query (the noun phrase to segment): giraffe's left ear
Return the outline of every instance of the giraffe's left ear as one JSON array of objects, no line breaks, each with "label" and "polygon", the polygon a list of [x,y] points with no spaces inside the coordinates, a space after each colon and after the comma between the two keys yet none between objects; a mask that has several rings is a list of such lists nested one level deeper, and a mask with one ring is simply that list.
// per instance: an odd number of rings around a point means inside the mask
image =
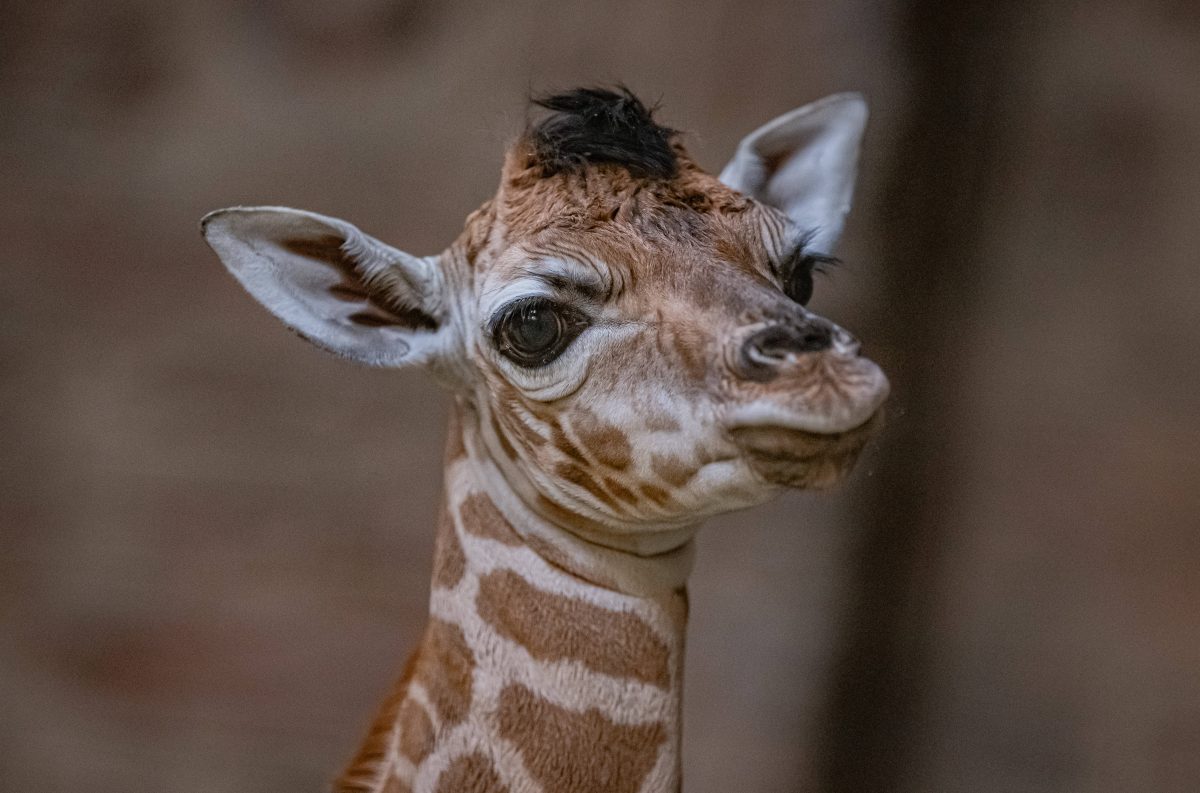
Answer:
[{"label": "giraffe's left ear", "polygon": [[806,233],[812,234],[808,243],[812,249],[824,253],[830,253],[841,234],[845,216],[850,209],[857,169],[858,153],[868,114],[865,100],[857,93],[843,93],[830,96],[782,115],[758,129],[742,140],[733,158],[720,174],[721,181],[739,191],[784,212]]},{"label": "giraffe's left ear", "polygon": [[448,337],[442,275],[436,258],[418,258],[375,240],[347,222],[306,211],[279,207],[236,207],[212,212],[201,221],[203,236],[232,274],[262,305],[306,339],[323,348],[350,359],[377,366],[398,366],[433,361],[444,348]]}]

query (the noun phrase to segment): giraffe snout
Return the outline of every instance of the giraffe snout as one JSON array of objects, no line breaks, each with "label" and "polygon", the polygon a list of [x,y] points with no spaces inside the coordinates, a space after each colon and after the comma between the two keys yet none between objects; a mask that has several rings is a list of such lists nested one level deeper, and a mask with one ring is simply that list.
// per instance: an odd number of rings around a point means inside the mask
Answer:
[{"label": "giraffe snout", "polygon": [[742,341],[737,359],[739,374],[748,379],[760,382],[767,382],[776,378],[787,363],[805,354],[823,352],[836,345],[840,348],[850,343],[856,343],[848,334],[825,320],[815,316],[806,318],[801,323],[771,324],[752,333]]}]

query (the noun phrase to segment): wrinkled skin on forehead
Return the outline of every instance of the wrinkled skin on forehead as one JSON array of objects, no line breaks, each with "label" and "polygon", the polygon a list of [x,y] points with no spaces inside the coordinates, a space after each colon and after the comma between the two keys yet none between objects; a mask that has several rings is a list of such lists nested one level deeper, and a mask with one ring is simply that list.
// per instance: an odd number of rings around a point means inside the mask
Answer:
[{"label": "wrinkled skin on forehead", "polygon": [[[472,400],[492,455],[511,477],[528,483],[541,507],[554,518],[597,531],[635,532],[690,524],[710,514],[761,502],[783,485],[818,486],[832,483],[848,470],[862,442],[812,439],[812,457],[805,465],[786,459],[791,448],[774,450],[766,462],[747,455],[730,422],[732,408],[766,402],[788,410],[820,410],[820,402],[841,399],[840,390],[858,374],[856,360],[817,352],[770,379],[746,377],[738,360],[747,333],[769,324],[802,325],[814,316],[783,294],[774,266],[799,240],[800,234],[780,212],[737,193],[694,166],[679,147],[680,175],[672,181],[646,184],[617,166],[592,166],[581,172],[539,178],[519,148],[508,157],[501,189],[494,202],[472,218],[463,240],[487,241],[459,263],[468,269],[471,301],[461,307],[473,371]],[[499,355],[488,329],[492,317],[507,305],[533,293],[579,308],[590,324],[556,361],[530,375]],[[592,290],[584,295],[561,281],[586,283]]]}]

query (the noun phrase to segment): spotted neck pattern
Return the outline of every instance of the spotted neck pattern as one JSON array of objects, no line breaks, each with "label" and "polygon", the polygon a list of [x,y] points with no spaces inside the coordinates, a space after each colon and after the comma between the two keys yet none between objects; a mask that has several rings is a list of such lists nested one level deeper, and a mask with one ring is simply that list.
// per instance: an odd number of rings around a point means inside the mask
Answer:
[{"label": "spotted neck pattern", "polygon": [[690,561],[691,544],[661,558],[641,558],[582,542],[530,511],[508,487],[480,448],[470,418],[452,423],[446,466],[446,498],[438,528],[428,624],[419,646],[378,715],[366,742],[335,788],[341,793],[672,793],[680,786],[681,689],[687,601],[683,583]]}]

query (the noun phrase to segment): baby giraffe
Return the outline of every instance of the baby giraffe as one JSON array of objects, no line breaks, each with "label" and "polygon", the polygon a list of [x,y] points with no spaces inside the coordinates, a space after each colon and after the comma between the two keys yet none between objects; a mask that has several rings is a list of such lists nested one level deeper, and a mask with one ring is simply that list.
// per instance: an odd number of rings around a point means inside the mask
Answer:
[{"label": "baby giraffe", "polygon": [[679,140],[628,90],[581,89],[539,100],[546,112],[510,147],[495,196],[469,217],[459,238],[439,256],[418,257],[392,248],[339,219],[282,207],[239,207],[216,211],[203,219],[204,236],[230,271],[253,296],[301,336],[339,355],[376,366],[422,366],[455,395],[445,462],[445,501],[438,524],[428,627],[356,758],[335,786],[341,793],[675,793],[681,787],[681,694],[687,602],[685,590],[697,527],[708,516],[760,503],[787,487],[826,487],[844,476],[879,423],[888,381],[848,332],[805,308],[849,210],[866,107],[858,95],[836,95],[783,115],[745,138],[718,179],[697,167]]}]

